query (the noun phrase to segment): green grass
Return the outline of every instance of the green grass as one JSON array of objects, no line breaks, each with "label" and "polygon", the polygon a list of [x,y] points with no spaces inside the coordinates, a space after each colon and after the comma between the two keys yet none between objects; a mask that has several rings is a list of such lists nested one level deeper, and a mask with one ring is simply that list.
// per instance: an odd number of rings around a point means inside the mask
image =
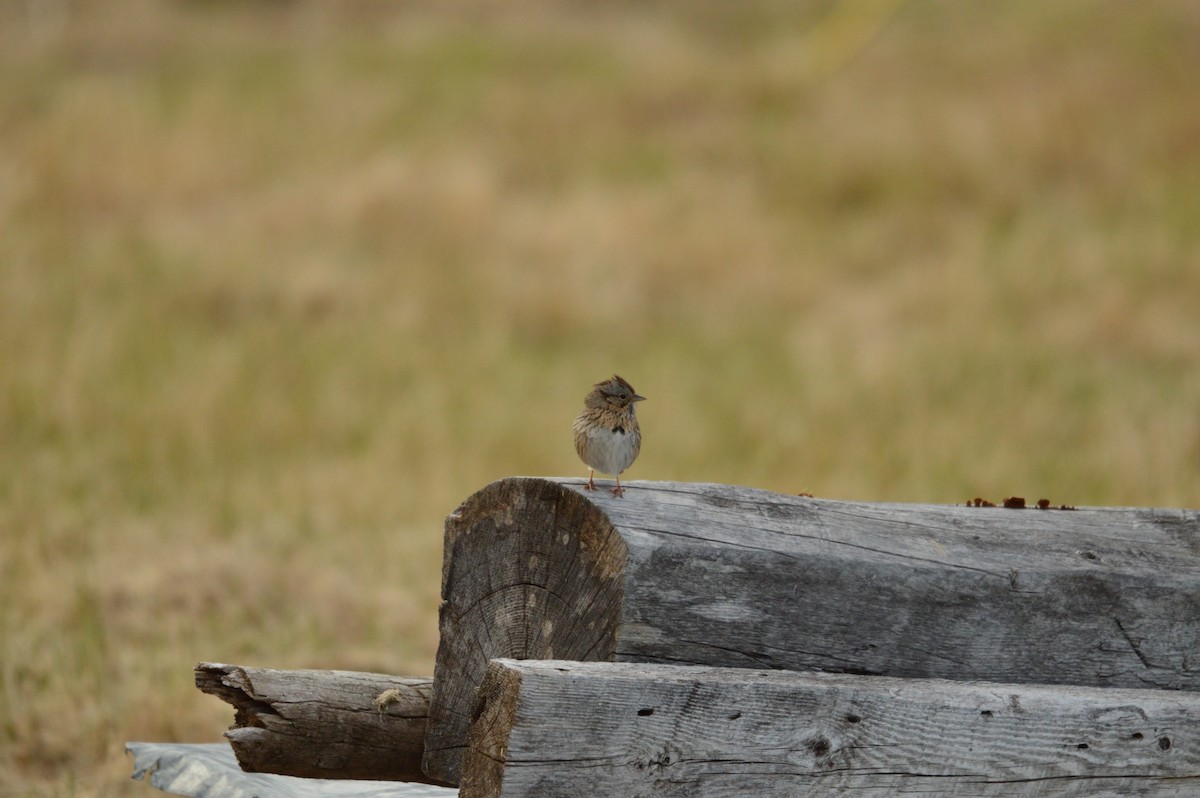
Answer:
[{"label": "green grass", "polygon": [[126,739],[214,741],[233,720],[227,707],[192,688],[190,666],[201,660],[430,674],[435,646],[441,519],[476,488],[507,474],[580,474],[568,428],[589,385],[618,370],[644,394],[645,450],[628,477],[728,482],[837,498],[947,502],[1015,494],[1073,504],[1200,506],[1200,88],[1200,11],[1192,0],[982,4],[931,2],[848,4],[706,4],[393,8],[389,3],[114,2],[28,17],[50,0],[29,0],[0,12],[0,795],[144,795],[120,749]]}]

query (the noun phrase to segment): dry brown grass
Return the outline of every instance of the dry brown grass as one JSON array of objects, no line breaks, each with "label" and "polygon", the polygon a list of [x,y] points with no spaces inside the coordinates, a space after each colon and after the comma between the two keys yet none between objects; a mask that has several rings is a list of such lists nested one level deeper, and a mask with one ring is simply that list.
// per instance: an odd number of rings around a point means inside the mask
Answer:
[{"label": "dry brown grass", "polygon": [[0,795],[146,795],[127,780],[124,740],[218,740],[230,713],[190,687],[196,660],[430,673],[435,644],[441,518],[472,490],[501,475],[579,472],[567,428],[588,385],[618,370],[644,394],[645,449],[630,478],[725,481],[834,497],[943,502],[1017,494],[1075,504],[1200,505],[1200,8],[1193,0],[979,4],[877,1],[857,18],[842,4],[511,5],[395,8],[388,3],[122,1],[95,5],[32,0],[0,11]]}]

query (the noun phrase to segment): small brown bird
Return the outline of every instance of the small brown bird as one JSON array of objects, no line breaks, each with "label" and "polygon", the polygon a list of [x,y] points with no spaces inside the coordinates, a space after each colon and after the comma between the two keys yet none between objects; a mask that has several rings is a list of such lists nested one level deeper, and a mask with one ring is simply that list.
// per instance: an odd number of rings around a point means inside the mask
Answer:
[{"label": "small brown bird", "polygon": [[619,475],[632,464],[640,452],[641,434],[635,411],[636,403],[645,399],[636,393],[630,384],[615,374],[611,379],[597,384],[584,400],[584,408],[573,424],[575,448],[582,461],[589,466],[588,490],[596,490],[593,478],[595,470],[615,476],[616,486],[611,490],[614,496],[622,496],[624,491],[620,484]]}]

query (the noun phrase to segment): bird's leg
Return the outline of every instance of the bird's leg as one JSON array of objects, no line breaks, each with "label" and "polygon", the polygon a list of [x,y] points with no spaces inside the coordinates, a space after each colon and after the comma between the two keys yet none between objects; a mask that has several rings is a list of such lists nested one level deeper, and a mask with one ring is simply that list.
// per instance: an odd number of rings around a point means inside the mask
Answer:
[{"label": "bird's leg", "polygon": [[596,490],[593,479],[594,473],[594,469],[589,468],[589,478],[587,483],[584,487],[588,490]]},{"label": "bird's leg", "polygon": [[621,486],[619,479],[619,475],[614,475],[616,482],[616,486],[612,490],[612,494],[617,497],[623,496],[624,490]]}]

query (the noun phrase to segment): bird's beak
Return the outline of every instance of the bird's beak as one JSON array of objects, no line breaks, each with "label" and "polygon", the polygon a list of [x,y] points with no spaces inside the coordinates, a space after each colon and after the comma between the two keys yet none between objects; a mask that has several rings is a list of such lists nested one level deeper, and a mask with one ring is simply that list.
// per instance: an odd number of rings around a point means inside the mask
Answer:
[{"label": "bird's beak", "polygon": [[647,398],[636,394],[631,398],[633,402],[643,401]]}]

